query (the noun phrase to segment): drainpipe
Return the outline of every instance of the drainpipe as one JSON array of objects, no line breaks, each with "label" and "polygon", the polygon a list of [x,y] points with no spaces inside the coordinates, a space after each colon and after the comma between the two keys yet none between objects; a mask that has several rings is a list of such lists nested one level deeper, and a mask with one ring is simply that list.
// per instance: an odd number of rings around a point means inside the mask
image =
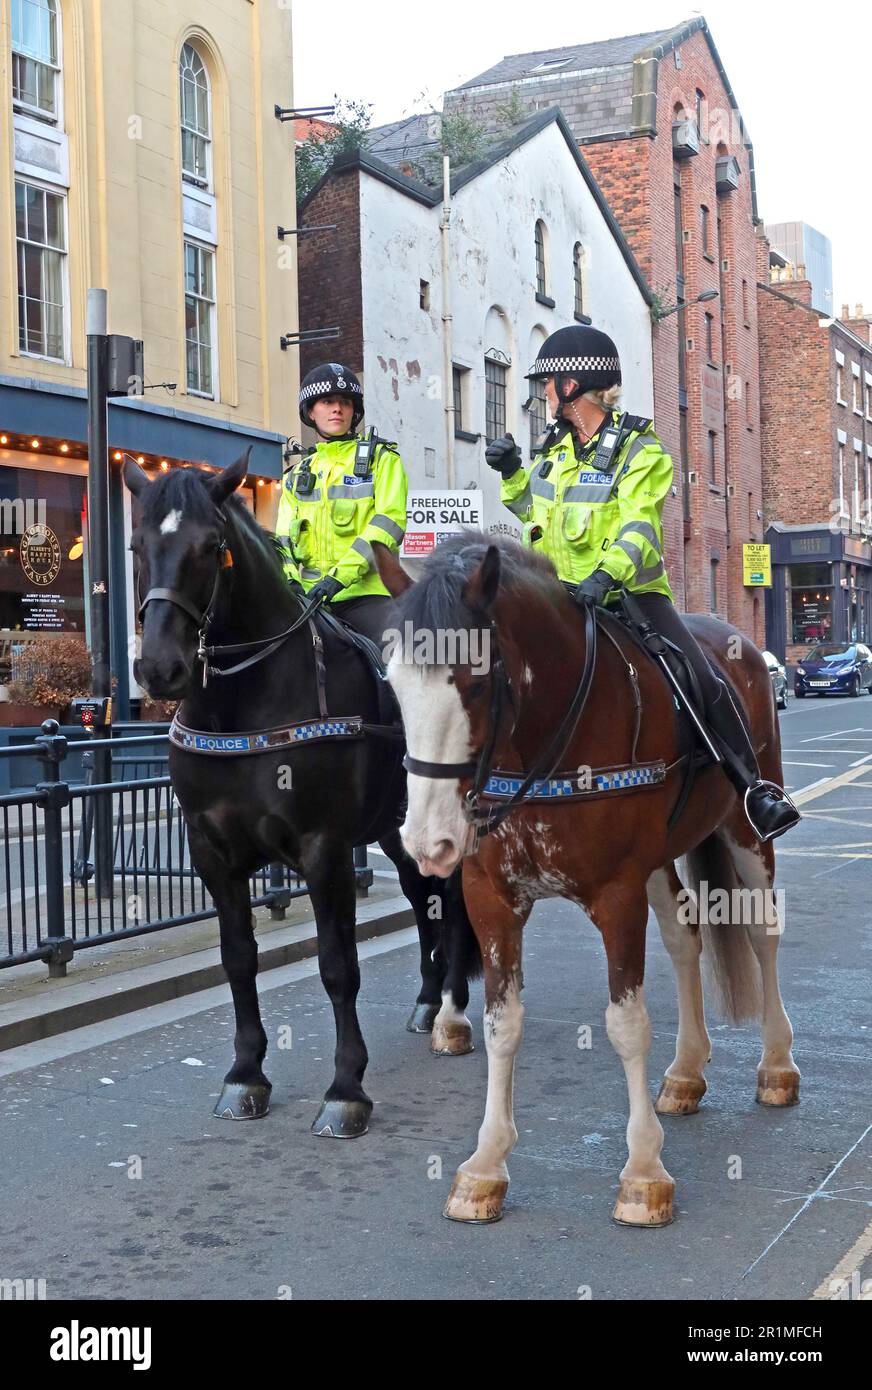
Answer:
[{"label": "drainpipe", "polygon": [[454,447],[454,433],[455,429],[453,383],[453,351],[451,297],[450,229],[451,213],[450,160],[448,156],[443,157],[443,209],[441,227],[442,273],[443,370],[446,470],[446,483],[449,490],[455,487]]}]

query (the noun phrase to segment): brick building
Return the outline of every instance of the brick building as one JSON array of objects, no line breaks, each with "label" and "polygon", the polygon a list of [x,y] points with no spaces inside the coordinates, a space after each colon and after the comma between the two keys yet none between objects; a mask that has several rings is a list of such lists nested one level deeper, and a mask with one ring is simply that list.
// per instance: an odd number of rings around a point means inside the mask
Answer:
[{"label": "brick building", "polygon": [[773,559],[773,588],[767,595],[767,647],[789,661],[799,660],[817,640],[870,642],[872,631],[872,345],[841,321],[823,317],[812,305],[812,284],[806,279],[784,279],[784,269],[770,268],[768,242],[759,236],[760,279],[757,288],[761,365],[761,416],[764,516]]},{"label": "brick building", "polygon": [[[758,222],[752,147],[726,74],[703,17],[666,31],[510,57],[445,96],[445,112],[468,107],[487,123],[509,104],[527,111],[559,104],[666,315],[654,329],[656,426],[676,461],[677,496],[666,504],[664,526],[669,572],[677,602],[689,610],[717,612],[762,642],[765,607],[758,592],[743,586],[742,543],[763,541],[762,514],[755,226]],[[708,303],[695,302],[704,292],[718,292]]]}]

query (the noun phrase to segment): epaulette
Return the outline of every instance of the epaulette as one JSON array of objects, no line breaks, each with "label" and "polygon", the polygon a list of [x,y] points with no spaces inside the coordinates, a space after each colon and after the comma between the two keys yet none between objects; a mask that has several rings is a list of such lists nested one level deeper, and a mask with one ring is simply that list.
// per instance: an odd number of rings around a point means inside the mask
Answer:
[{"label": "epaulette", "polygon": [[649,417],[634,416],[627,414],[623,417],[625,428],[632,432],[637,432],[640,434],[646,434],[653,426],[653,420]]}]

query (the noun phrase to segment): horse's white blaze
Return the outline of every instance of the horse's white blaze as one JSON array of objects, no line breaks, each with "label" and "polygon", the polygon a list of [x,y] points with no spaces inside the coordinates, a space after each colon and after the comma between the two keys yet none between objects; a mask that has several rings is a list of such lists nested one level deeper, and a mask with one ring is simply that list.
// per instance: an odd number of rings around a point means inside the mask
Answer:
[{"label": "horse's white blaze", "polygon": [[[424,667],[403,662],[397,654],[389,663],[388,676],[401,708],[409,756],[425,762],[444,763],[466,763],[472,755],[469,722],[456,687],[449,679],[448,667]],[[405,848],[425,871],[447,876],[468,848],[472,829],[464,817],[458,779],[432,779],[408,773],[408,811],[401,833]]]},{"label": "horse's white blaze", "polygon": [[160,531],[163,535],[177,533],[181,520],[182,514],[179,509],[173,509],[165,516],[160,525]]},{"label": "horse's white blaze", "polygon": [[661,869],[652,874],[647,883],[648,898],[657,918],[664,944],[669,954],[677,977],[679,1017],[675,1059],[666,1072],[666,1076],[690,1080],[703,1080],[703,1070],[710,1056],[711,1045],[705,1022],[704,1005],[700,971],[701,938],[698,930],[679,919],[680,905],[669,870]]},{"label": "horse's white blaze", "polygon": [[513,1075],[515,1058],[522,1042],[524,1009],[520,997],[517,980],[511,979],[502,999],[484,1012],[484,1029],[488,1063],[487,1099],[484,1118],[479,1132],[477,1149],[473,1155],[460,1166],[460,1170],[476,1177],[500,1180],[508,1177],[506,1161],[518,1138],[513,1116]]},{"label": "horse's white blaze", "polygon": [[669,1179],[660,1159],[664,1133],[655,1113],[648,1088],[647,1075],[647,1058],[651,1043],[651,1026],[644,1000],[644,988],[640,986],[616,1003],[610,1002],[606,1011],[606,1026],[608,1035],[623,1064],[628,1087],[630,1114],[627,1129],[628,1159],[620,1177],[648,1181]]}]

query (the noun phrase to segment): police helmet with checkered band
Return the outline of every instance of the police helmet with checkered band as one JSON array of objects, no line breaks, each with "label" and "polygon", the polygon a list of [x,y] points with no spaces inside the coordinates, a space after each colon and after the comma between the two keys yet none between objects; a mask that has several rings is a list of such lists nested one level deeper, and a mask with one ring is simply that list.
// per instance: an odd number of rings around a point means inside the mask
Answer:
[{"label": "police helmet with checkered band", "polygon": [[341,363],[329,362],[320,365],[306,374],[301,383],[299,399],[300,418],[305,425],[313,425],[308,411],[315,401],[334,395],[345,395],[352,401],[354,411],[351,426],[352,432],[357,430],[364,416],[364,401],[362,387],[356,375]]},{"label": "police helmet with checkered band", "polygon": [[[540,348],[535,362],[526,379],[544,379],[554,376],[557,396],[561,407],[590,390],[602,390],[621,385],[621,367],[617,347],[608,335],[591,326],[578,324],[563,328],[550,335]],[[574,388],[570,382],[578,383]]]}]

